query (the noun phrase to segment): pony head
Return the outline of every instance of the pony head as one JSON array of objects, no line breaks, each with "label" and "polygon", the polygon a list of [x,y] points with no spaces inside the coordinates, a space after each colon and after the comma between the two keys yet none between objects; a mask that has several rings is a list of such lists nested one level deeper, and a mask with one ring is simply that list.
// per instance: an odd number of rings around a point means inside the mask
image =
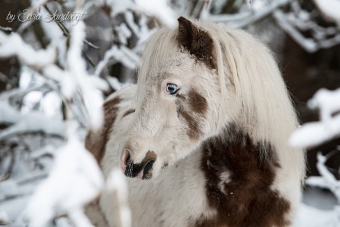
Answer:
[{"label": "pony head", "polygon": [[[137,85],[137,90],[135,102],[135,110],[121,150],[121,166],[126,176],[147,179],[158,177],[161,169],[184,158],[197,148],[207,138],[218,135],[229,123],[235,123],[250,130],[249,134],[257,138],[264,138],[269,136],[271,129],[265,130],[259,130],[256,126],[262,123],[268,125],[266,121],[275,121],[267,112],[266,105],[275,105],[270,96],[273,91],[268,92],[266,86],[275,86],[271,89],[288,96],[275,62],[266,48],[245,32],[229,29],[225,25],[205,22],[193,22],[180,16],[178,29],[172,30],[163,27],[151,36],[143,54]],[[275,79],[268,79],[270,73],[274,74]],[[253,93],[261,92],[262,97]],[[264,98],[264,103],[258,100]],[[261,114],[258,108],[263,108]]]}]

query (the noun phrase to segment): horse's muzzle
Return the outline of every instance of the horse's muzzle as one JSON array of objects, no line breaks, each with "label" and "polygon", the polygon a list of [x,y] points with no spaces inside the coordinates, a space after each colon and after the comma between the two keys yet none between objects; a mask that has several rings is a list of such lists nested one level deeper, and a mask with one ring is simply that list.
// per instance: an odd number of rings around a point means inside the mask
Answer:
[{"label": "horse's muzzle", "polygon": [[126,163],[123,166],[123,168],[124,174],[129,177],[137,177],[144,180],[151,179],[152,177],[152,169],[153,165],[156,160],[156,159],[153,158],[145,160],[145,158],[143,159],[141,163],[137,163],[135,165],[131,159],[130,160],[130,155],[128,152],[124,161]]}]

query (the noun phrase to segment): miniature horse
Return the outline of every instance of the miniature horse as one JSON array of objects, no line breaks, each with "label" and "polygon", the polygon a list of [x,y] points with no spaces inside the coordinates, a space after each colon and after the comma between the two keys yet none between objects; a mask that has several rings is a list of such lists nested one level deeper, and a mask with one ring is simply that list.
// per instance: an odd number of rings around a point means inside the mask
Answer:
[{"label": "miniature horse", "polygon": [[[222,24],[194,21],[179,17],[179,28],[174,30],[163,28],[153,34],[149,40],[143,55],[137,85],[131,86],[114,93],[104,104],[105,116],[105,124],[99,132],[89,132],[86,139],[86,146],[94,154],[101,165],[105,178],[115,166],[120,166],[128,178],[129,190],[129,201],[132,212],[132,225],[139,227],[291,227],[300,202],[302,184],[305,170],[304,151],[290,148],[287,144],[288,137],[297,128],[297,119],[286,88],[276,63],[268,49],[246,32],[229,28]],[[89,214],[96,226],[116,226],[116,210],[113,192],[104,192],[98,202],[96,210],[103,215]]]}]

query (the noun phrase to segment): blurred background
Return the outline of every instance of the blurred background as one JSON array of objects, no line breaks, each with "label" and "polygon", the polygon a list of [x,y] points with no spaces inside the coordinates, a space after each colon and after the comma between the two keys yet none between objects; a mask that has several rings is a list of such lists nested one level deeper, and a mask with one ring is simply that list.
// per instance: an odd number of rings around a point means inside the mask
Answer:
[{"label": "blurred background", "polygon": [[[321,88],[328,89],[329,96],[321,101],[333,100],[330,105],[335,107],[328,114],[331,119],[336,118],[339,111],[340,98],[335,94],[340,85],[340,0],[332,0],[170,0],[166,1],[148,0],[88,0],[84,1],[52,0],[0,0],[0,225],[19,226],[17,219],[29,201],[38,183],[48,176],[57,154],[65,144],[65,138],[71,133],[67,122],[71,120],[78,125],[72,132],[78,135],[78,140],[82,141],[87,129],[97,126],[96,120],[101,113],[94,113],[90,108],[101,103],[108,95],[126,85],[136,83],[139,60],[146,40],[160,26],[174,26],[176,20],[180,15],[196,19],[225,23],[233,27],[247,30],[269,46],[276,57],[284,79],[290,92],[301,123],[316,122],[323,124],[323,120],[320,116],[323,106],[309,100],[317,99],[316,94]],[[312,131],[325,139],[319,142],[307,144],[308,172],[308,178],[304,193],[303,204],[296,226],[320,227],[331,226],[340,226],[340,212],[338,208],[340,196],[339,170],[340,162],[340,139],[336,139],[340,131],[340,127],[334,127],[327,136],[321,136],[322,132]],[[51,226],[68,226],[69,220],[54,216]],[[77,17],[69,18],[57,17],[77,11],[86,12],[78,21]],[[87,103],[84,99],[91,89],[98,91],[100,95]],[[73,45],[80,47],[78,58],[71,56]],[[83,20],[87,28],[82,32],[75,29]],[[73,76],[72,72],[84,72],[84,77]],[[49,22],[45,18],[50,15],[54,15]],[[82,67],[75,67],[74,62],[78,62]],[[84,34],[76,41],[77,34]],[[320,157],[326,157],[326,161],[322,162]],[[334,120],[334,126],[340,126]]]}]

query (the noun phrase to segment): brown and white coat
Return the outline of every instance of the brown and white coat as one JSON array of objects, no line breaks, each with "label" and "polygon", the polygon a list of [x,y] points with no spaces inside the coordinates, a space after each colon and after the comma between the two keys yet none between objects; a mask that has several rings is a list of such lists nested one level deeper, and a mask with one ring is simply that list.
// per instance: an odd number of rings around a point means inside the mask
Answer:
[{"label": "brown and white coat", "polygon": [[[155,33],[149,41],[144,52],[137,85],[130,86],[115,93],[104,103],[105,123],[101,131],[89,133],[87,137],[87,147],[95,156],[102,167],[106,178],[114,167],[121,166],[126,176],[152,180],[145,181],[135,178],[129,178],[129,200],[132,211],[133,226],[144,227],[178,226],[183,227],[288,227],[292,225],[301,198],[301,185],[304,175],[304,152],[288,147],[287,140],[291,132],[296,128],[297,120],[285,86],[273,57],[265,46],[243,31],[230,29],[223,25],[204,22],[193,22],[181,17],[179,21],[179,28],[175,30],[164,28]],[[103,215],[100,219],[93,212],[90,216],[97,226],[116,226],[114,195],[109,192],[103,192],[98,204]],[[172,94],[168,90],[169,84],[175,84],[178,91]]]}]

